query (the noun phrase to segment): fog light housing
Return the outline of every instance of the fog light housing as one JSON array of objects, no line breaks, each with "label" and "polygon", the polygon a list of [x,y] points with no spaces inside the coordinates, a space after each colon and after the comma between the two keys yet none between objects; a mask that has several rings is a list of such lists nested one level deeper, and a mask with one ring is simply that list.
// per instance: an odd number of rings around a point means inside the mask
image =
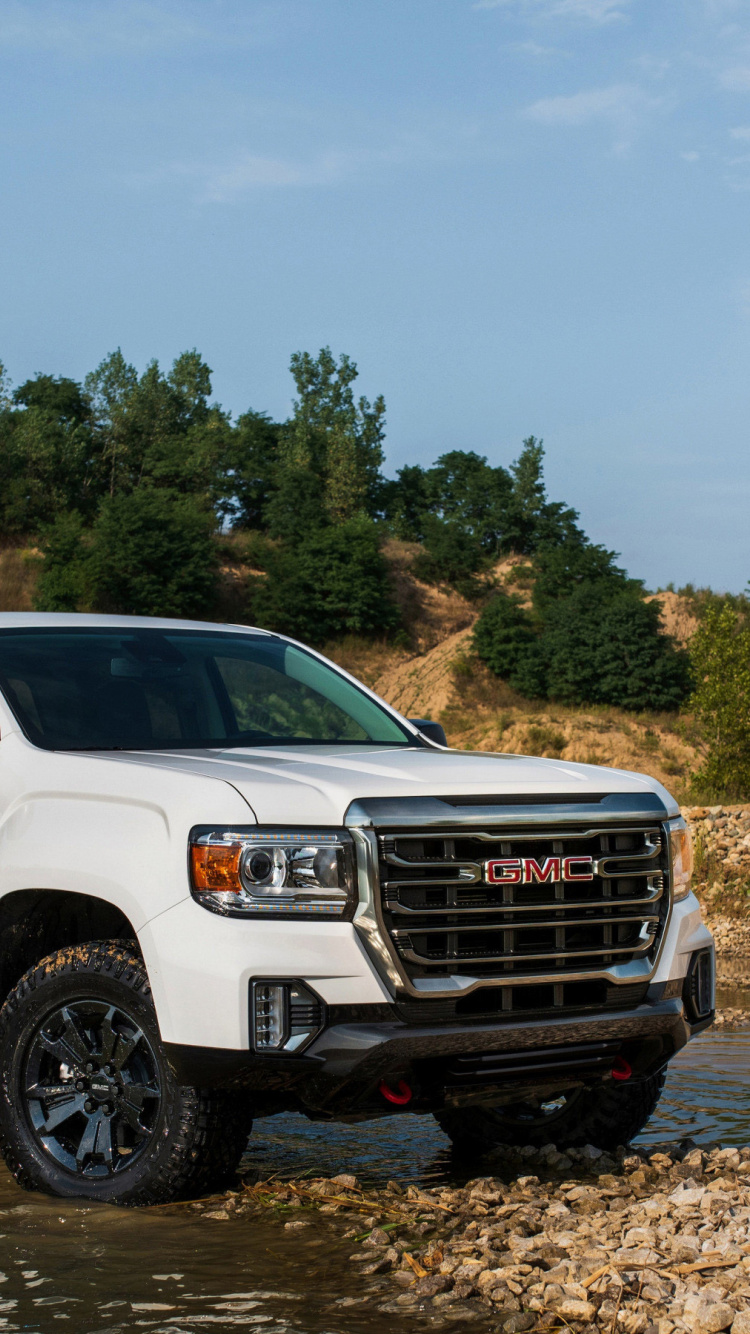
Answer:
[{"label": "fog light housing", "polygon": [[250,998],[250,1023],[252,1046],[255,1053],[281,1053],[298,1054],[308,1046],[324,1027],[324,1004],[310,988],[295,980],[256,979],[251,983]]},{"label": "fog light housing", "polygon": [[704,949],[693,954],[685,980],[683,991],[683,998],[688,1018],[695,1022],[705,1019],[713,1012],[715,1004],[714,997],[715,984],[713,949]]}]

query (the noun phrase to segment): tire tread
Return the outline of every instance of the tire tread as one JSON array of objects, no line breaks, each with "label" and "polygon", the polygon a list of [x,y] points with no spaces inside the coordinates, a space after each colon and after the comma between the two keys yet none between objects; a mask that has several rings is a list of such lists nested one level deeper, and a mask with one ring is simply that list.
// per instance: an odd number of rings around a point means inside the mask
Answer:
[{"label": "tire tread", "polygon": [[[149,1205],[203,1195],[227,1183],[235,1173],[252,1124],[242,1097],[213,1090],[174,1086],[171,1091],[174,1108],[170,1119],[171,1147],[149,1179],[112,1202],[134,1205]],[[8,996],[0,1012],[0,1053],[10,1037],[11,1022],[51,981],[74,974],[100,974],[124,985],[153,1011],[153,1000],[144,961],[129,941],[104,941],[67,947],[44,958],[22,977]],[[0,1127],[0,1145],[6,1164],[18,1184],[28,1190],[50,1189],[41,1180],[33,1154],[22,1146],[19,1136],[9,1137]],[[4,1110],[12,1113],[4,1068],[0,1093]]]}]

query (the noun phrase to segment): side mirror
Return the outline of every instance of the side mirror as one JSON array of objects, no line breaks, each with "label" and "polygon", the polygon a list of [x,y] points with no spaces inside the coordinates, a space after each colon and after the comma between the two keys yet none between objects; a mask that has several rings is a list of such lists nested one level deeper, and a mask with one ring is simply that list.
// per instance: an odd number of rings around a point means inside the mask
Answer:
[{"label": "side mirror", "polygon": [[438,722],[422,719],[410,719],[409,721],[429,740],[436,743],[441,746],[448,747],[447,738],[443,726]]}]

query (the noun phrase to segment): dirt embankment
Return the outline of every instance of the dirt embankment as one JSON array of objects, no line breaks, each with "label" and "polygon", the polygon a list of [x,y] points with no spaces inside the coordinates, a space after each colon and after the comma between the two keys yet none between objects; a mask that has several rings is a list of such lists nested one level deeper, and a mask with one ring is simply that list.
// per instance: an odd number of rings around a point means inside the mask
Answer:
[{"label": "dirt embankment", "polygon": [[[415,650],[389,649],[353,641],[327,647],[328,655],[367,681],[374,690],[406,716],[442,720],[452,747],[536,755],[645,772],[658,779],[682,798],[699,757],[697,741],[688,723],[673,716],[635,715],[611,708],[573,708],[524,700],[487,670],[472,652],[472,630],[478,613],[475,605],[455,594],[445,594],[415,579],[409,567],[418,549],[414,544],[394,543],[387,548],[405,621],[415,627]],[[664,627],[683,643],[696,625],[687,600],[669,592],[658,596],[664,608]],[[523,566],[518,557],[499,564],[496,576],[523,594]]]}]

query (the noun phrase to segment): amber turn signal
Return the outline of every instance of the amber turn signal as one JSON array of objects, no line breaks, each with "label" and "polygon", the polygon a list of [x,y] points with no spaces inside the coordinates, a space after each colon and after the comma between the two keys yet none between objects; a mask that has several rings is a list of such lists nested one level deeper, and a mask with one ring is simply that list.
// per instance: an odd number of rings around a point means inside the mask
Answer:
[{"label": "amber turn signal", "polygon": [[239,873],[239,864],[242,851],[242,843],[212,844],[193,845],[190,850],[191,854],[192,876],[194,889],[198,891],[227,891],[238,892],[242,889]]}]

